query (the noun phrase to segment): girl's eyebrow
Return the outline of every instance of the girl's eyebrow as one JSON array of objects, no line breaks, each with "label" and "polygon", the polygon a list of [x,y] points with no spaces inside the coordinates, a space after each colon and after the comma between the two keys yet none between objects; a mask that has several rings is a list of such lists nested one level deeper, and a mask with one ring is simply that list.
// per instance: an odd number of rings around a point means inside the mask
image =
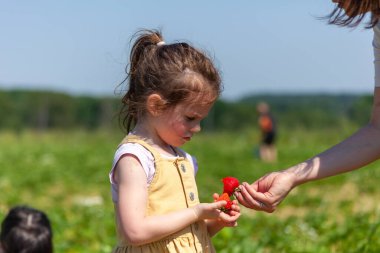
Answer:
[{"label": "girl's eyebrow", "polygon": [[209,115],[207,114],[205,114],[205,115],[194,112],[193,115],[198,118],[205,118]]},{"label": "girl's eyebrow", "polygon": [[199,113],[195,111],[190,111],[189,114],[197,117],[202,117],[202,114]]}]

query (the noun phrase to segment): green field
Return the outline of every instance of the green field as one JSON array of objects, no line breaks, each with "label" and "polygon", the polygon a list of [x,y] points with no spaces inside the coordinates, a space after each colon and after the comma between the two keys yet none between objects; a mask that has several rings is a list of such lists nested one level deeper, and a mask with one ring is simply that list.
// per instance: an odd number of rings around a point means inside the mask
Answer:
[{"label": "green field", "polygon": [[[25,131],[20,133],[0,132],[0,219],[2,219],[12,205],[27,204],[46,211],[53,224],[55,252],[110,252],[116,243],[113,211],[108,176],[115,148],[122,137],[122,132],[111,132],[58,131],[41,133]],[[341,252],[380,252],[380,192],[378,188],[380,177],[380,163],[379,161],[357,171],[300,186],[291,193],[272,215],[243,208],[238,227],[225,229],[212,239],[218,252],[234,253],[239,252],[316,252],[320,253]],[[341,140],[353,132],[352,128],[343,129],[297,130],[281,131],[278,145],[279,153],[279,161],[274,164],[264,164],[255,157],[255,147],[258,134],[254,131],[231,133],[200,134],[183,148],[197,157],[200,168],[197,178],[201,201],[212,202],[212,193],[222,191],[220,179],[226,176],[234,176],[243,181],[253,182],[257,178],[270,171],[282,169],[308,158]]]}]

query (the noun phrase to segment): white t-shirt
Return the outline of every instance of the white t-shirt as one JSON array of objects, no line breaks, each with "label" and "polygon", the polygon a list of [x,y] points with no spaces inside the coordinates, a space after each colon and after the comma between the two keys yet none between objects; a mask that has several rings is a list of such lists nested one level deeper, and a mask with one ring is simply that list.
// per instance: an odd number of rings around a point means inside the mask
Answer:
[{"label": "white t-shirt", "polygon": [[378,22],[376,26],[373,28],[374,34],[373,41],[374,59],[375,77],[375,87],[380,87],[380,22]]},{"label": "white t-shirt", "polygon": [[[141,145],[137,143],[127,143],[119,146],[115,153],[111,170],[109,174],[110,184],[111,182],[112,197],[113,201],[117,203],[118,197],[117,190],[118,186],[114,179],[115,168],[118,162],[123,155],[130,154],[135,156],[139,161],[147,177],[147,185],[150,185],[155,173],[155,169],[154,158],[151,152],[149,151]],[[194,168],[195,176],[198,170],[198,165],[196,159],[187,153],[182,150],[188,160],[193,162]],[[176,157],[170,157],[174,159]],[[165,155],[162,156],[166,157]]]}]

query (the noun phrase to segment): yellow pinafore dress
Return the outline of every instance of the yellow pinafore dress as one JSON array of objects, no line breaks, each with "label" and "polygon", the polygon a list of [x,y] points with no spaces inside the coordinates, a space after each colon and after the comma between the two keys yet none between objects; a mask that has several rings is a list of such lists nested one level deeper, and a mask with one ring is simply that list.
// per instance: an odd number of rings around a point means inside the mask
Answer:
[{"label": "yellow pinafore dress", "polygon": [[[169,158],[164,157],[150,145],[137,136],[129,135],[122,141],[122,144],[127,142],[138,143],[152,153],[155,161],[155,174],[148,189],[148,199],[146,211],[146,216],[159,215],[164,214],[194,206],[199,204],[198,192],[195,180],[195,176],[193,163],[187,159],[183,151],[176,149],[177,157]],[[214,253],[215,250],[213,246],[204,221],[199,221],[161,240],[139,246],[133,246],[128,244],[118,231],[119,244],[115,249],[114,253],[205,253]]]}]

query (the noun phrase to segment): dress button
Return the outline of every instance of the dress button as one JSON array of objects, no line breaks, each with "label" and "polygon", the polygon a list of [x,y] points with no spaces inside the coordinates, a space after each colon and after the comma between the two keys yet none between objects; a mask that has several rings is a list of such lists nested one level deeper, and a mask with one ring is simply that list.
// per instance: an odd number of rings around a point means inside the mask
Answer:
[{"label": "dress button", "polygon": [[195,200],[194,199],[194,193],[192,192],[190,192],[189,196],[191,201]]},{"label": "dress button", "polygon": [[184,164],[181,164],[181,170],[184,172],[186,172],[186,168]]}]

